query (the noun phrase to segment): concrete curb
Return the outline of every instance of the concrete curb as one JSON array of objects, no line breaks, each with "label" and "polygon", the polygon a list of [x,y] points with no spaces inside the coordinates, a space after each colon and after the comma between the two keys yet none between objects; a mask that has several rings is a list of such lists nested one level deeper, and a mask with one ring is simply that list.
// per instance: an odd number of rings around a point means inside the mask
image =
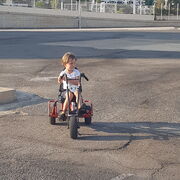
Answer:
[{"label": "concrete curb", "polygon": [[130,28],[86,28],[76,29],[78,28],[72,29],[57,29],[59,28],[48,29],[44,28],[46,29],[0,29],[0,32],[14,32],[12,31],[17,32],[15,31],[20,32],[81,32],[86,31],[90,32],[97,31],[159,31],[176,30],[180,30],[180,28],[174,27],[134,27]]},{"label": "concrete curb", "polygon": [[4,104],[12,102],[16,100],[17,99],[16,96],[16,90],[10,88],[6,88],[0,87],[0,104]]},{"label": "concrete curb", "polygon": [[[38,96],[38,95],[25,92],[17,90],[15,92],[16,96],[16,100],[10,102],[5,104],[1,104],[0,107],[0,112],[5,111],[13,110],[19,108],[27,106],[29,106],[42,103],[47,102],[49,99]],[[7,92],[3,94],[7,95],[6,96],[6,100],[11,97]]]}]

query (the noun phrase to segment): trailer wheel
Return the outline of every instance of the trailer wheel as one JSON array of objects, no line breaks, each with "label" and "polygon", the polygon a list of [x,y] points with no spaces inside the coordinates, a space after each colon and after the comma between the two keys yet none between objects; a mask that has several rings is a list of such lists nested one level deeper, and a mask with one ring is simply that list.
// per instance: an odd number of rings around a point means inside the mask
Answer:
[{"label": "trailer wheel", "polygon": [[57,118],[53,117],[48,118],[50,119],[50,123],[51,125],[55,125],[56,121],[56,119]]},{"label": "trailer wheel", "polygon": [[90,125],[91,123],[92,118],[90,117],[86,117],[88,118],[84,118],[85,122],[86,125]]}]

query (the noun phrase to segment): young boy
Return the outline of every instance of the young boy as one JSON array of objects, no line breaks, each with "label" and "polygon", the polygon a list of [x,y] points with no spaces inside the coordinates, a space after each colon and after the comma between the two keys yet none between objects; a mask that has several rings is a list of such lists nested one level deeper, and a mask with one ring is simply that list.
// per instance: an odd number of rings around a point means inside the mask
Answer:
[{"label": "young boy", "polygon": [[[65,82],[65,77],[62,75],[66,74],[68,79],[72,79],[73,80],[68,80],[68,87],[70,91],[69,92],[69,97],[70,101],[72,100],[75,95],[77,101],[78,93],[78,87],[79,83],[80,73],[75,67],[76,67],[76,60],[77,62],[76,56],[69,52],[66,53],[65,53],[61,60],[62,64],[63,65],[65,69],[61,72],[58,78],[58,83],[63,83],[63,89],[66,89],[67,87],[66,80]],[[66,93],[66,95],[65,102],[64,102],[62,111],[60,115],[60,119],[65,120],[65,114],[68,107],[68,98]],[[80,94],[79,99],[80,97],[79,101],[78,108],[80,108],[82,104],[82,98]],[[78,80],[75,80],[76,79]]]}]

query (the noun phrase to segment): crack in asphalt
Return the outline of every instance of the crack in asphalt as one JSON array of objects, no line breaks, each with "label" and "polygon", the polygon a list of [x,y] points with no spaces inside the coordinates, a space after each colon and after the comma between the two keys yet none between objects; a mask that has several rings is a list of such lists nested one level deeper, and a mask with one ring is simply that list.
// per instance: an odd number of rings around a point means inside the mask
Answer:
[{"label": "crack in asphalt", "polygon": [[158,173],[163,169],[171,165],[179,165],[180,163],[174,163],[170,162],[172,163],[164,162],[159,165],[162,167],[155,169],[155,170],[151,175],[151,176],[154,180],[154,176]]},{"label": "crack in asphalt", "polygon": [[148,98],[144,100],[139,104],[142,105],[149,105],[150,102]]},{"label": "crack in asphalt", "polygon": [[37,76],[39,73],[43,72],[46,68],[50,66],[50,64],[48,64],[44,66],[32,74],[35,75]]},{"label": "crack in asphalt", "polygon": [[129,141],[125,144],[117,149],[121,150],[127,148],[129,146],[133,139],[133,135],[131,133]]},{"label": "crack in asphalt", "polygon": [[80,150],[83,152],[88,152],[103,151],[107,151],[105,152],[109,151],[113,151],[122,150],[128,147],[131,143],[133,139],[133,135],[130,135],[130,137],[129,141],[122,146],[121,146],[117,148],[100,148],[86,149]]},{"label": "crack in asphalt", "polygon": [[151,175],[152,178],[154,178],[154,176],[164,168],[165,168],[165,164],[161,163],[160,167],[161,166],[162,167],[155,169],[155,170]]}]

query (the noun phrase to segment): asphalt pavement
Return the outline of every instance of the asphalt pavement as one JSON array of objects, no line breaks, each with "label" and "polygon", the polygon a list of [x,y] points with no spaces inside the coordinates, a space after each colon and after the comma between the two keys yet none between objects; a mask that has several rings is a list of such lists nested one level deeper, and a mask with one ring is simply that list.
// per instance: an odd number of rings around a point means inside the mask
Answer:
[{"label": "asphalt pavement", "polygon": [[[17,90],[18,100],[11,104],[1,105],[0,118],[0,179],[63,179],[122,180],[179,180],[180,174],[180,91],[180,33],[176,31],[168,32],[135,32],[110,31],[108,32],[0,32],[0,86],[13,88]],[[93,101],[94,113],[92,125],[86,126],[81,119],[78,140],[70,139],[66,123],[59,122],[55,125],[50,125],[47,110],[47,101],[57,97],[58,91],[57,76],[62,67],[59,60],[62,55],[68,51],[74,52],[78,58],[78,69],[89,77],[89,82],[83,81],[83,98]]]}]

